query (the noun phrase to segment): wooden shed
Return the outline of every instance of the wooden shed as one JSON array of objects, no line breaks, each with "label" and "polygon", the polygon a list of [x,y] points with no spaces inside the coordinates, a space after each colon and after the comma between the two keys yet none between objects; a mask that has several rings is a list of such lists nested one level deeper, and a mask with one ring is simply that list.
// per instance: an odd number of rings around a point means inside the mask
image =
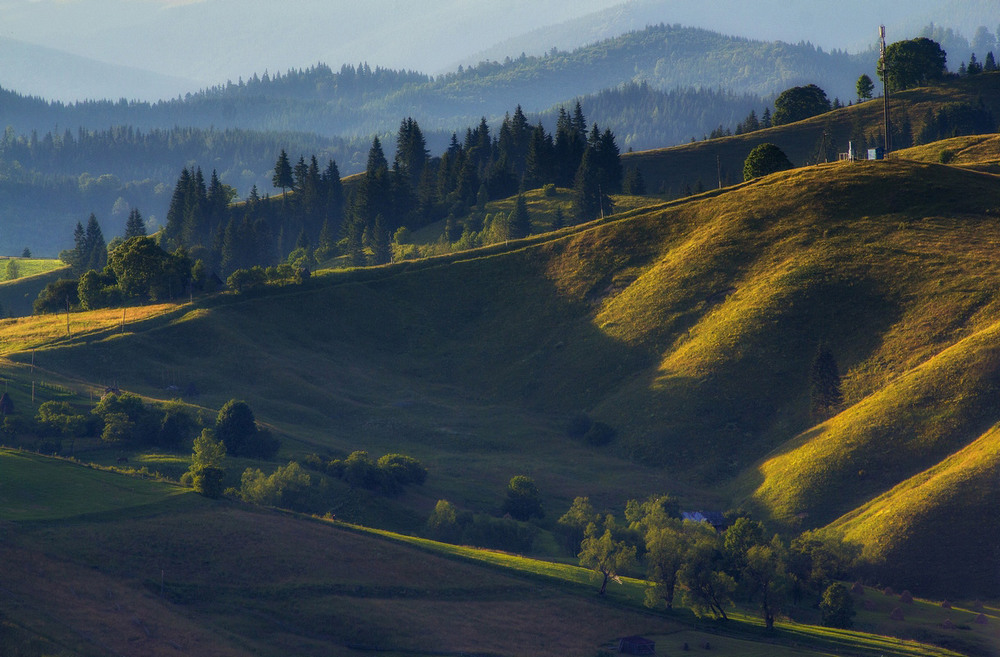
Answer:
[{"label": "wooden shed", "polygon": [[619,642],[619,651],[621,654],[642,655],[655,655],[655,642],[640,636],[622,637]]}]

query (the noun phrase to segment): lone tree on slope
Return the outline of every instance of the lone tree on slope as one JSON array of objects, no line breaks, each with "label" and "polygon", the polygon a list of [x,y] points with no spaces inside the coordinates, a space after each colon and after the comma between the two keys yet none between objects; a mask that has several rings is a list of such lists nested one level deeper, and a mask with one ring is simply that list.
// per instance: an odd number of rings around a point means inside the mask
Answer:
[{"label": "lone tree on slope", "polygon": [[782,150],[772,143],[763,143],[751,150],[744,163],[744,182],[773,173],[793,168],[792,164]]}]

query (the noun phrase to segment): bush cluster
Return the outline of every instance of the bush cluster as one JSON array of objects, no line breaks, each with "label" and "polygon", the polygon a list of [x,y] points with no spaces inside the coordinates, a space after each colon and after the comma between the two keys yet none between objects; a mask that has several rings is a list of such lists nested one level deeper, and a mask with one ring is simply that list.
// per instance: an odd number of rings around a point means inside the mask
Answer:
[{"label": "bush cluster", "polygon": [[304,461],[306,467],[344,481],[352,487],[379,491],[390,495],[400,493],[407,485],[422,485],[426,481],[427,471],[418,460],[406,455],[391,453],[381,457],[374,462],[366,451],[354,451],[347,458],[326,460],[315,454],[307,456]]}]

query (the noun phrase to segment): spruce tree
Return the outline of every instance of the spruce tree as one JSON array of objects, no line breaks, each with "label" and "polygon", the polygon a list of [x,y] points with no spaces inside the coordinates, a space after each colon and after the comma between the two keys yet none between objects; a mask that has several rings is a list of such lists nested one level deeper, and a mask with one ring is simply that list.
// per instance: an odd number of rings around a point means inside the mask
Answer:
[{"label": "spruce tree", "polygon": [[838,412],[843,401],[840,383],[840,376],[836,361],[831,351],[826,344],[821,344],[810,369],[810,407],[813,418],[817,420],[824,420]]},{"label": "spruce tree", "polygon": [[592,162],[595,153],[595,149],[586,149],[574,180],[572,204],[573,216],[576,223],[582,223],[610,213],[612,208],[612,202],[601,187],[598,168]]},{"label": "spruce tree", "polygon": [[132,208],[130,211],[125,228],[124,239],[127,239],[131,237],[146,236],[146,232],[145,223],[138,209]]},{"label": "spruce tree", "polygon": [[84,244],[84,260],[81,265],[82,269],[80,273],[90,270],[102,271],[107,263],[107,246],[102,232],[95,215],[91,214],[85,231]]},{"label": "spruce tree", "polygon": [[509,229],[509,235],[511,239],[518,239],[529,236],[531,229],[531,221],[525,198],[523,194],[518,194],[515,203],[515,207]]},{"label": "spruce tree", "polygon": [[275,188],[280,188],[284,198],[286,189],[294,186],[293,172],[286,151],[282,149],[276,162],[272,179],[272,183]]}]

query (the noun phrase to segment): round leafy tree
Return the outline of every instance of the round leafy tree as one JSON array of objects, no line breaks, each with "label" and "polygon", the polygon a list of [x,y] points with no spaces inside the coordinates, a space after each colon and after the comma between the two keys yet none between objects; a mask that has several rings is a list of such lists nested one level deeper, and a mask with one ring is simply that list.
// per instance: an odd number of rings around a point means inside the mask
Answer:
[{"label": "round leafy tree", "polygon": [[[889,91],[899,91],[928,84],[942,79],[946,72],[946,53],[937,42],[925,37],[896,42],[886,47],[885,56]],[[878,77],[883,78],[881,57],[877,67]]]},{"label": "round leafy tree", "polygon": [[507,495],[503,505],[503,511],[516,520],[526,521],[534,516],[543,517],[540,495],[537,487],[532,479],[523,475],[513,476],[508,484]]},{"label": "round leafy tree", "polygon": [[224,444],[228,453],[234,456],[240,456],[249,455],[257,430],[255,419],[253,413],[247,403],[241,400],[232,399],[222,407],[217,417],[215,431],[216,435]]},{"label": "round leafy tree", "polygon": [[853,601],[846,587],[839,583],[834,583],[824,591],[820,605],[823,624],[828,627],[847,628],[851,627],[855,613]]},{"label": "round leafy tree", "polygon": [[771,143],[763,143],[754,148],[749,154],[744,163],[744,182],[756,178],[792,168],[792,164],[782,150]]},{"label": "round leafy tree", "polygon": [[830,111],[831,105],[824,90],[814,84],[803,86],[794,87],[784,91],[775,99],[774,104],[775,109],[772,120],[774,126],[787,124],[799,121]]}]

